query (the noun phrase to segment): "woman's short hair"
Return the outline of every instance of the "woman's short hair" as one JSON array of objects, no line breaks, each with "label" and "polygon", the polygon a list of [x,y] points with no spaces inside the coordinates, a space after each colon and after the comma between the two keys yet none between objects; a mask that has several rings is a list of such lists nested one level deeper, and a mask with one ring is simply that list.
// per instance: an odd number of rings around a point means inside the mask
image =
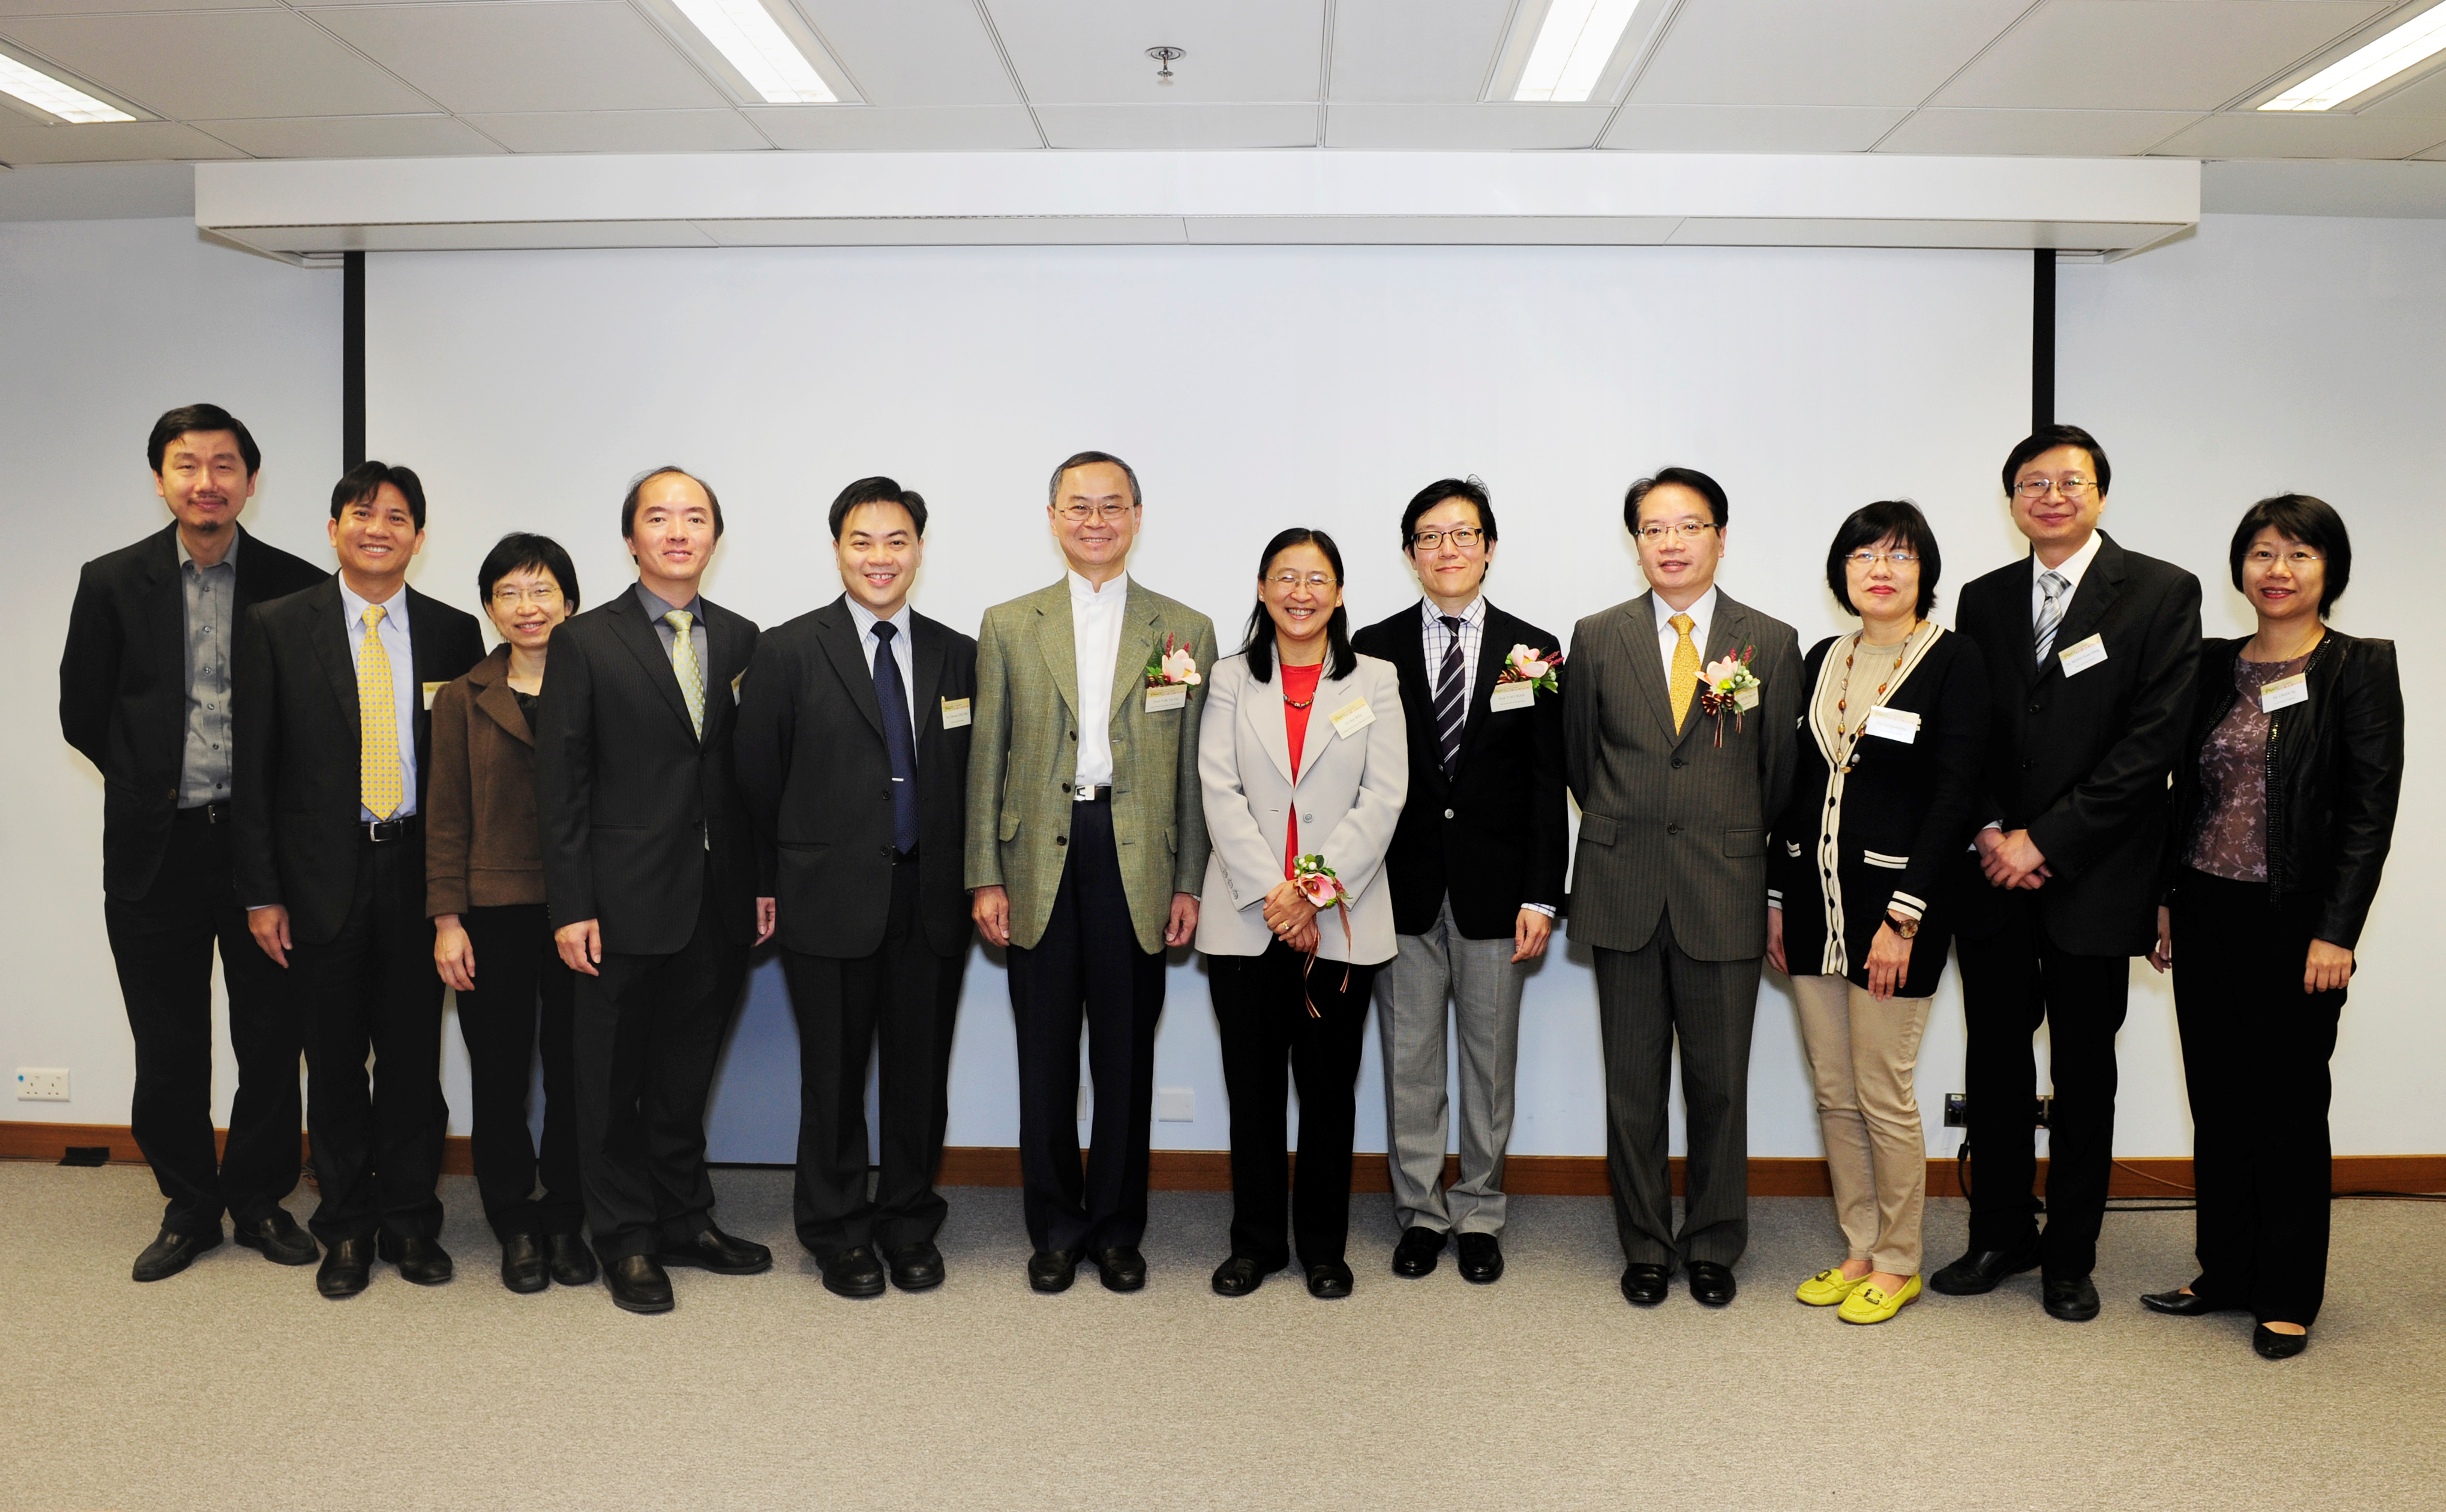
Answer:
[{"label": "woman's short hair", "polygon": [[2237,592],[2242,590],[2242,568],[2251,543],[2263,529],[2273,529],[2283,536],[2318,551],[2325,559],[2323,590],[2318,609],[2322,619],[2346,591],[2351,574],[2352,550],[2345,523],[2334,507],[2315,497],[2293,492],[2263,499],[2246,511],[2233,537],[2229,553],[2231,577]]},{"label": "woman's short hair", "polygon": [[[1333,538],[1323,531],[1294,526],[1280,532],[1268,542],[1258,562],[1259,599],[1252,612],[1243,649],[1254,677],[1260,683],[1272,682],[1276,635],[1263,593],[1266,576],[1280,553],[1302,544],[1315,546],[1328,560],[1337,586],[1345,581],[1343,559]],[[1328,620],[1328,654],[1325,676],[1336,681],[1355,674],[1357,658],[1349,637],[1347,605],[1337,605]]]},{"label": "woman's short hair", "polygon": [[1860,612],[1850,599],[1846,561],[1853,552],[1890,540],[1914,553],[1919,566],[1917,614],[1924,620],[1934,608],[1941,571],[1941,556],[1935,536],[1922,512],[1909,500],[1877,501],[1852,512],[1837,530],[1826,560],[1827,583],[1839,604],[1856,617]]},{"label": "woman's short hair", "polygon": [[490,550],[478,570],[479,601],[489,603],[498,582],[513,573],[530,570],[544,570],[552,575],[571,614],[580,606],[581,595],[574,564],[564,548],[547,536],[525,532],[506,533]]}]

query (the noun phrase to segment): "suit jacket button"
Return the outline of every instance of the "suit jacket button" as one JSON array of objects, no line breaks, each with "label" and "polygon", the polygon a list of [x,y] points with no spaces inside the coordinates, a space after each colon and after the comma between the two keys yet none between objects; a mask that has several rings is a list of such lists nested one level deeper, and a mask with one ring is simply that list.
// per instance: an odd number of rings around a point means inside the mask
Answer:
[{"label": "suit jacket button", "polygon": [[1066,836],[1061,836],[1057,835],[1055,838],[1055,844],[1058,846],[1066,846]]},{"label": "suit jacket button", "polygon": [[1673,759],[1671,764],[1674,769],[1682,769],[1687,765],[1686,760],[1677,756]]},{"label": "suit jacket button", "polygon": [[1450,808],[1446,808],[1443,812],[1443,817],[1448,820],[1455,818],[1454,810]]},{"label": "suit jacket button", "polygon": [[2042,707],[2039,702],[2033,701],[2027,707],[2027,712],[2034,715],[2040,713]]},{"label": "suit jacket button", "polygon": [[1679,835],[1682,831],[1682,826],[1678,823],[1673,823],[1668,825],[1668,835]]},{"label": "suit jacket button", "polygon": [[894,847],[886,845],[879,848],[881,856],[888,860],[894,855]]},{"label": "suit jacket button", "polygon": [[2035,765],[2035,759],[2026,758],[2022,764],[2025,770],[2033,769]]},{"label": "suit jacket button", "polygon": [[1072,785],[1068,783],[1061,784],[1061,790],[1066,794],[1072,792]]}]

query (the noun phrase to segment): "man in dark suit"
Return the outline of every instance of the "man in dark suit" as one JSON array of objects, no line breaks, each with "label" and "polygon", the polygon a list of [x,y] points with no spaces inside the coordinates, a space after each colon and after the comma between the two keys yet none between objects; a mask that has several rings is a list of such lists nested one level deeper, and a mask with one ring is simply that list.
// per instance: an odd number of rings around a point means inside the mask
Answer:
[{"label": "man in dark suit", "polygon": [[237,650],[236,884],[256,945],[287,973],[302,1022],[312,1089],[307,1116],[321,1200],[310,1226],[327,1248],[316,1282],[325,1297],[351,1297],[366,1288],[377,1253],[418,1285],[449,1281],[452,1261],[437,1241],[443,1213],[436,1192],[447,1114],[439,1083],[442,985],[433,963],[434,930],[424,911],[425,854],[420,812],[430,749],[429,692],[462,675],[485,654],[475,619],[406,587],[406,571],[423,543],[427,503],[415,472],[371,460],[348,470],[334,489],[328,530],[341,570],[320,585],[248,610]]},{"label": "man in dark suit", "polygon": [[[312,586],[322,571],[244,531],[237,518],[255,492],[262,456],[246,426],[217,405],[173,408],[156,421],[146,449],[157,492],[175,517],[171,525],[83,567],[59,672],[62,734],[103,774],[105,920],[137,1052],[131,1128],[167,1202],[161,1228],[132,1268],[137,1282],[167,1278],[222,1241],[221,1214],[232,1216],[238,1241],[285,1265],[312,1263],[318,1248],[281,1205],[298,1179],[300,1037],[283,976],[254,947],[232,889],[230,802],[234,782],[231,683],[238,618],[249,606]],[[211,969],[218,944],[238,1074],[226,1150],[216,1153],[211,1113]]]},{"label": "man in dark suit", "polygon": [[[1563,897],[1567,833],[1561,696],[1506,668],[1513,648],[1528,647],[1540,669],[1561,659],[1553,636],[1492,606],[1482,593],[1496,544],[1496,519],[1482,484],[1446,478],[1419,492],[1403,512],[1401,539],[1426,596],[1418,603],[1356,634],[1354,648],[1395,665],[1409,733],[1409,796],[1386,858],[1398,953],[1375,987],[1384,1063],[1390,1163],[1401,1235],[1392,1263],[1397,1275],[1425,1276],[1456,1233],[1463,1278],[1488,1284],[1502,1276],[1503,1166],[1512,1120],[1520,1002],[1528,963],[1544,954]],[[1443,1185],[1447,1130],[1446,1003],[1460,1052],[1460,1169],[1448,1193]]]},{"label": "man in dark suit", "polygon": [[[1662,1303],[1675,1260],[1686,1263],[1694,1299],[1723,1307],[1736,1295],[1733,1267],[1747,1244],[1746,1095],[1752,1031],[1766,935],[1766,831],[1787,798],[1803,695],[1798,641],[1791,627],[1732,601],[1714,586],[1729,512],[1725,491],[1706,474],[1676,466],[1631,486],[1624,511],[1652,591],[1576,625],[1564,689],[1567,780],[1582,809],[1569,914],[1570,937],[1594,948],[1607,1087],[1609,1166],[1626,1266],[1620,1288],[1635,1306]],[[1668,1150],[1668,1082],[1678,1038],[1687,1116],[1687,1203],[1681,1232],[1672,1230]]]},{"label": "man in dark suit", "polygon": [[[947,1120],[947,1063],[973,927],[963,877],[966,776],[977,643],[910,608],[907,600],[922,557],[926,502],[888,477],[852,482],[833,503],[829,518],[844,595],[764,635],[742,692],[735,741],[739,779],[761,839],[775,851],[777,919],[800,1044],[802,1096],[795,1203],[797,1236],[821,1266],[825,1287],[846,1298],[879,1295],[886,1280],[910,1292],[940,1285],[945,1269],[934,1239],[948,1208],[933,1186]],[[869,1053],[878,1054],[879,1179],[870,1200],[864,1096]]]},{"label": "man in dark suit", "polygon": [[723,1233],[711,1220],[715,1197],[705,1159],[704,1117],[722,1045],[744,982],[748,950],[773,934],[773,903],[733,767],[736,690],[757,644],[757,625],[700,597],[697,587],[723,530],[717,499],[698,478],[668,466],[641,476],[622,503],[621,531],[640,573],[636,586],[555,629],[537,718],[537,787],[548,904],[561,957],[578,974],[575,1035],[578,1134],[589,1227],[616,1306],[656,1314],[674,1306],[667,1264],[742,1275],[770,1268],[770,1249]]},{"label": "man in dark suit", "polygon": [[[2002,470],[2014,522],[2031,543],[2031,555],[1973,581],[1959,595],[1959,630],[1981,648],[1993,692],[1986,778],[1989,823],[1959,863],[1957,947],[1964,987],[1972,1215],[1968,1253],[1929,1278],[1934,1290],[1956,1296],[1990,1292],[2005,1276],[2039,1266],[2044,1309],[2061,1320],[2086,1321],[2100,1310],[2091,1275],[2108,1190],[2117,1071],[2114,1040],[2126,1013],[2131,958],[2152,948],[2167,779],[2181,742],[2189,686],[2201,636],[2199,581],[2177,566],[2122,549],[2098,528],[2112,472],[2099,443],[2077,426],[2051,426],[2016,445]],[[2049,1024],[2054,1092],[2044,1235],[2035,1223],[2033,1031]]]}]

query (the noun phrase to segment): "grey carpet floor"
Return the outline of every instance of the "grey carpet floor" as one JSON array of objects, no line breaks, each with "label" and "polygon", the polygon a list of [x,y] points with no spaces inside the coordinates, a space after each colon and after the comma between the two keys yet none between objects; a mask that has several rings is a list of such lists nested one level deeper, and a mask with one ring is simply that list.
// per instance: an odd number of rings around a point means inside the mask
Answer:
[{"label": "grey carpet floor", "polygon": [[[2143,1313],[2136,1294],[2188,1280],[2188,1213],[2111,1215],[2098,1278],[2107,1311],[2084,1327],[2047,1320],[2028,1276],[1978,1300],[1928,1299],[1881,1328],[1856,1329],[1790,1301],[1790,1286],[1840,1251],[1824,1201],[1760,1199],[1738,1302],[1719,1314],[1676,1295],[1652,1312],[1623,1305],[1608,1203],[1584,1198],[1515,1198],[1505,1280],[1473,1288],[1445,1266],[1423,1282],[1391,1277],[1389,1199],[1354,1199],[1356,1297],[1320,1304],[1285,1276],[1238,1302],[1211,1296],[1205,1276],[1226,1249],[1226,1196],[1156,1193],[1143,1294],[1107,1295],[1087,1269],[1067,1296],[1031,1295],[1015,1191],[957,1189],[943,1241],[951,1278],[939,1292],[850,1303],[824,1293],[791,1237],[786,1173],[718,1172],[724,1225],[776,1247],[775,1273],[744,1279],[675,1272],[678,1311],[652,1320],[618,1314],[600,1289],[509,1295],[467,1179],[445,1183],[456,1283],[419,1290],[382,1266],[369,1293],[339,1305],[317,1298],[310,1277],[227,1244],[172,1281],[138,1288],[125,1273],[159,1213],[148,1172],[0,1165],[0,1508],[1171,1508],[2435,1508],[2446,1504],[2445,1207],[2339,1203],[2331,1302],[2305,1357],[2271,1364],[2249,1352],[2247,1319],[2168,1320]],[[1961,1204],[1929,1205],[1929,1256],[1940,1263],[1961,1248]]]}]

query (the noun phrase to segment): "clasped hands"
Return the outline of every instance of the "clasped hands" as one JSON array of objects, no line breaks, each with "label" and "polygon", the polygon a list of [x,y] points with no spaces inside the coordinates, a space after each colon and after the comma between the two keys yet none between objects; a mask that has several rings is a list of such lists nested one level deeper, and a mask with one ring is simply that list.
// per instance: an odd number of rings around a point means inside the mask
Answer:
[{"label": "clasped hands", "polygon": [[2037,889],[2052,876],[2045,858],[2025,829],[2006,831],[1995,828],[1982,828],[1975,839],[1983,873],[1990,884],[2002,889]]},{"label": "clasped hands", "polygon": [[1294,880],[1284,879],[1269,890],[1264,899],[1263,910],[1266,924],[1276,937],[1293,950],[1305,954],[1312,953],[1318,949],[1320,937],[1317,921],[1319,911]]}]

